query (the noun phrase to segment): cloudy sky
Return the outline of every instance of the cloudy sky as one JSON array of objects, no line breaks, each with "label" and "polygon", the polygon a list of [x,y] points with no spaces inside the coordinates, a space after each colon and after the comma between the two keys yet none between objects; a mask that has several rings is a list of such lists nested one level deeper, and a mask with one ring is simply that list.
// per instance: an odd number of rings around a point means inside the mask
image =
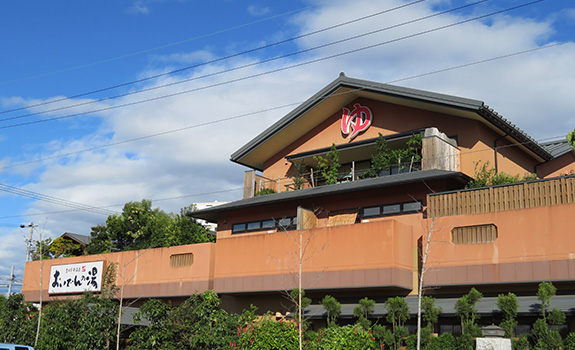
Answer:
[{"label": "cloudy sky", "polygon": [[461,96],[481,100],[539,141],[559,139],[575,127],[575,4],[565,0],[528,1],[524,0],[353,0],[306,1],[232,0],[107,0],[103,1],[13,1],[0,4],[0,240],[0,284],[4,284],[14,264],[17,278],[22,280],[28,229],[19,229],[20,224],[38,223],[35,235],[54,238],[67,231],[88,235],[92,226],[104,222],[108,214],[119,212],[125,202],[151,199],[154,205],[170,213],[195,202],[240,200],[244,168],[230,162],[228,156],[290,110],[336,78],[342,70],[347,76]]}]

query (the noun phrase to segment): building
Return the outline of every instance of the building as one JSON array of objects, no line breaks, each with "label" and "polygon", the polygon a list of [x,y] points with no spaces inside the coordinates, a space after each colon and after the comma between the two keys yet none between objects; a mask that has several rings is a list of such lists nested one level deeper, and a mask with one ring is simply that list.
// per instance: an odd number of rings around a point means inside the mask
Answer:
[{"label": "building", "polygon": [[[342,75],[230,156],[232,161],[246,165],[244,199],[189,213],[193,217],[217,224],[217,243],[212,243],[46,261],[46,265],[84,264],[89,261],[116,262],[121,270],[119,284],[126,286],[126,299],[155,297],[177,300],[198,291],[214,288],[230,311],[238,311],[251,305],[285,314],[291,308],[284,293],[298,286],[300,273],[303,287],[315,303],[307,310],[311,318],[326,318],[317,302],[328,293],[344,303],[342,318],[351,318],[353,307],[362,296],[377,300],[375,316],[384,315],[383,301],[389,296],[404,295],[413,305],[419,282],[426,235],[432,235],[423,284],[426,293],[435,296],[444,309],[438,331],[457,331],[453,310],[455,300],[474,286],[486,295],[479,307],[484,324],[496,321],[495,298],[500,293],[513,292],[520,296],[521,327],[526,327],[537,314],[535,292],[540,281],[552,281],[559,291],[555,305],[568,313],[568,329],[575,330],[574,308],[575,245],[567,218],[575,212],[575,176],[565,175],[575,171],[575,151],[565,142],[540,144],[482,102],[474,100],[349,78]],[[498,174],[535,174],[537,180],[478,189],[464,189],[467,184],[486,163]],[[28,301],[39,300],[39,283],[30,276],[39,276],[39,262],[28,262],[22,291]],[[55,271],[45,267],[43,278],[44,301],[60,297],[70,290],[49,291],[47,286],[56,282]],[[383,159],[384,166],[374,170],[370,163],[383,143],[396,157]],[[334,154],[337,149],[339,169],[322,171],[322,161]],[[258,196],[254,195],[265,187],[279,193]]]}]

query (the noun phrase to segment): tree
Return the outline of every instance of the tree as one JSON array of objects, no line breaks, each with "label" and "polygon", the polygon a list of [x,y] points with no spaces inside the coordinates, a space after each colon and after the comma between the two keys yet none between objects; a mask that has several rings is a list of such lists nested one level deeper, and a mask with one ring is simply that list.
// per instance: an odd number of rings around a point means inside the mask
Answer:
[{"label": "tree", "polygon": [[327,294],[322,300],[322,306],[326,309],[327,313],[327,319],[328,327],[332,326],[336,326],[336,322],[341,312],[342,305],[337,300],[337,299]]},{"label": "tree", "polygon": [[24,298],[22,294],[13,294],[7,297],[0,295],[0,343],[13,343],[25,345],[33,345],[37,321],[37,310],[32,304],[24,302]]},{"label": "tree", "polygon": [[393,337],[392,340],[394,349],[400,349],[403,338],[407,337],[409,331],[404,326],[405,322],[410,318],[409,309],[407,303],[403,297],[397,296],[399,297],[388,298],[385,302],[385,306],[387,310],[386,320],[392,325],[392,333]]},{"label": "tree", "polygon": [[517,325],[517,321],[516,319],[518,311],[518,301],[517,296],[513,293],[508,293],[507,295],[499,294],[497,300],[497,306],[503,313],[503,320],[500,325],[505,331],[505,336],[510,338],[514,336],[514,330]]},{"label": "tree", "polygon": [[106,224],[93,227],[91,233],[92,239],[86,250],[91,254],[109,252],[115,250],[132,250],[154,248],[214,241],[215,237],[208,234],[207,229],[200,225],[192,218],[185,215],[187,211],[193,210],[192,206],[183,208],[179,214],[168,214],[157,208],[153,209],[151,201],[145,199],[140,202],[130,202],[125,205],[121,214],[112,215],[107,218]]},{"label": "tree", "polygon": [[456,315],[460,318],[461,322],[462,334],[468,334],[473,337],[474,336],[481,336],[482,334],[480,329],[477,325],[476,322],[480,317],[475,307],[478,302],[482,299],[483,295],[478,291],[474,288],[472,288],[469,293],[463,296],[456,301],[455,307]]},{"label": "tree", "polygon": [[531,336],[535,345],[534,349],[541,350],[551,350],[560,349],[562,343],[560,334],[555,330],[550,329],[550,325],[559,325],[565,323],[565,314],[561,311],[557,309],[551,309],[551,298],[556,295],[556,289],[551,282],[541,282],[538,287],[537,297],[541,302],[541,307],[542,317],[535,322],[531,332]]},{"label": "tree", "polygon": [[336,148],[335,144],[332,144],[331,151],[324,156],[313,156],[314,160],[318,163],[318,168],[321,174],[326,180],[325,185],[336,184],[339,174],[339,168],[342,166],[339,162],[339,153]]},{"label": "tree", "polygon": [[353,313],[355,317],[359,318],[358,323],[367,330],[370,327],[371,323],[368,319],[369,314],[373,313],[375,310],[375,301],[366,297],[360,299],[359,304],[354,308]]},{"label": "tree", "polygon": [[575,128],[574,130],[568,133],[566,137],[569,144],[575,149]]},{"label": "tree", "polygon": [[135,321],[139,322],[142,318],[148,319],[150,325],[137,328],[130,336],[130,350],[151,349],[220,349],[229,348],[237,339],[239,326],[248,324],[253,321],[253,313],[245,313],[240,316],[230,315],[220,307],[221,301],[214,291],[209,290],[203,293],[192,295],[178,307],[172,307],[159,300],[151,299],[144,303],[135,317]]},{"label": "tree", "polygon": [[41,331],[37,347],[40,350],[77,350],[108,349],[112,348],[116,326],[117,304],[110,299],[87,293],[77,300],[70,299],[52,302],[45,307]]}]

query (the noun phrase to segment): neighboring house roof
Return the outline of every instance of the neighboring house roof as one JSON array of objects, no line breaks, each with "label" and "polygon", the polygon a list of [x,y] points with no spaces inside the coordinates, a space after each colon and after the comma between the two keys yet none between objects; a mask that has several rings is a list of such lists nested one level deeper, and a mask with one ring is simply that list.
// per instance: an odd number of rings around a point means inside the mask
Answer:
[{"label": "neighboring house roof", "polygon": [[89,236],[72,233],[66,232],[60,237],[64,238],[68,238],[73,240],[80,244],[84,245],[84,246],[89,244],[91,241],[91,237]]},{"label": "neighboring house roof", "polygon": [[265,161],[283,149],[347,104],[360,97],[377,100],[455,115],[467,118],[479,120],[501,134],[511,138],[542,160],[550,161],[554,157],[543,147],[527,134],[491,109],[481,101],[425,91],[346,77],[342,72],[339,77],[231,155],[230,160],[257,170],[263,170]]},{"label": "neighboring house roof", "polygon": [[557,158],[567,153],[574,151],[573,147],[569,144],[567,140],[565,139],[566,140],[561,140],[553,141],[542,143],[542,145],[549,153],[553,155],[554,158]]},{"label": "neighboring house roof", "polygon": [[461,172],[457,172],[440,170],[426,170],[385,176],[374,178],[317,187],[253,197],[202,210],[185,213],[189,216],[206,220],[212,222],[216,222],[218,213],[226,211],[250,207],[254,207],[278,203],[339,194],[358,191],[417,183],[425,181],[429,181],[445,179],[452,179],[464,184],[472,179]]}]

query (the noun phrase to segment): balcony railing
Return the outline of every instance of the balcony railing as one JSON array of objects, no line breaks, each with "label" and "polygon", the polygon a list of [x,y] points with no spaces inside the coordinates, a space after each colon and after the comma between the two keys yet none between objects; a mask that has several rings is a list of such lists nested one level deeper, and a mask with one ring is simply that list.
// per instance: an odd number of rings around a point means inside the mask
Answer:
[{"label": "balcony railing", "polygon": [[503,211],[575,203],[575,176],[564,177],[542,180],[483,188],[462,190],[453,192],[428,195],[428,217],[435,217],[476,214]]}]

